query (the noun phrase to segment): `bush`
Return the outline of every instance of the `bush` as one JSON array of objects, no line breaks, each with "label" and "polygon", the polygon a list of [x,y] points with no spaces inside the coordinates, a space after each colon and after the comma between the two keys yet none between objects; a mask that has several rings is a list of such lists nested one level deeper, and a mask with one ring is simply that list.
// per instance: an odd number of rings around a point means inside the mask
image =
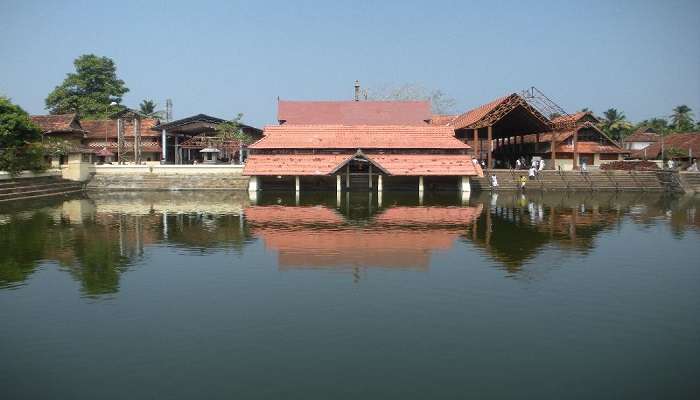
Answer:
[{"label": "bush", "polygon": [[14,175],[23,170],[40,171],[44,169],[43,160],[44,150],[40,143],[41,137],[41,130],[33,124],[28,115],[22,108],[14,104],[7,98],[0,96],[0,169]]}]

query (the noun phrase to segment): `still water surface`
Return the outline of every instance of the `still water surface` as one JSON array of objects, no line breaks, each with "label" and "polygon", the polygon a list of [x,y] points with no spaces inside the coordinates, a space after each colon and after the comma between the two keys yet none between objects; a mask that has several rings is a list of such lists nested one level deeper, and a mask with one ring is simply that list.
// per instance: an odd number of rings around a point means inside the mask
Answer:
[{"label": "still water surface", "polygon": [[0,399],[275,398],[328,399],[355,398],[530,398],[534,399],[591,398],[697,398],[700,382],[700,198],[639,195],[506,194],[473,196],[465,202],[450,195],[384,194],[381,199],[363,192],[347,195],[263,193],[253,206],[245,195],[217,193],[116,193],[0,206]]}]

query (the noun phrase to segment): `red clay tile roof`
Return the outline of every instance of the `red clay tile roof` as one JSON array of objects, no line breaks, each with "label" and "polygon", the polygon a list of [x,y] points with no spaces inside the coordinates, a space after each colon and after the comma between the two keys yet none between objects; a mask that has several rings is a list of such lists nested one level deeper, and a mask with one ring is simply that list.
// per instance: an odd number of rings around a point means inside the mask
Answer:
[{"label": "red clay tile roof", "polygon": [[[143,152],[161,152],[162,149],[159,142],[142,141],[141,144]],[[93,149],[100,149],[105,148],[104,140],[103,142],[94,142],[88,143],[87,147]],[[133,152],[134,143],[126,141],[124,145],[128,152]],[[118,142],[109,142],[106,147],[109,149],[117,150],[118,146]]]},{"label": "red clay tile roof", "polygon": [[38,125],[44,134],[62,132],[81,132],[81,124],[77,121],[75,112],[70,114],[50,115],[34,115],[30,117],[33,122]]},{"label": "red clay tile roof", "polygon": [[376,217],[374,221],[383,226],[405,226],[428,225],[469,225],[480,215],[483,209],[483,205],[479,203],[474,207],[390,207]]},{"label": "red clay tile roof", "polygon": [[265,137],[250,146],[251,149],[397,149],[468,149],[471,147],[454,137],[454,132],[450,127],[428,126],[382,126],[360,125],[353,126],[333,125],[284,125],[267,126],[264,130]]},{"label": "red clay tile roof", "polygon": [[468,126],[478,121],[500,105],[502,103],[511,96],[505,96],[497,99],[493,101],[480,106],[474,109],[468,111],[462,114],[453,120],[450,124],[452,126],[456,129],[460,129]]},{"label": "red clay tile roof", "polygon": [[[591,142],[584,142],[578,141],[578,153],[597,153],[618,154],[629,153],[629,151],[613,145],[607,145]],[[557,152],[564,153],[574,153],[574,145],[557,145]]]},{"label": "red clay tile roof", "polygon": [[343,218],[339,213],[332,209],[324,206],[307,206],[301,207],[279,206],[274,205],[272,206],[250,206],[245,208],[245,216],[248,221],[258,224],[289,225],[293,225],[297,226],[306,224],[315,226],[324,225],[333,228],[344,222]]},{"label": "red clay tile roof", "polygon": [[483,172],[481,167],[472,162],[472,158],[468,155],[448,154],[387,154],[381,155],[375,154],[367,155],[368,159],[376,164],[391,175],[404,176],[478,176],[483,177]]},{"label": "red clay tile roof", "polygon": [[250,154],[247,159],[243,171],[243,175],[251,176],[256,175],[279,176],[302,175],[327,175],[343,164],[355,155],[351,154],[342,154],[338,155],[328,154]]},{"label": "red clay tile roof", "polygon": [[[578,153],[628,153],[630,152],[620,147],[602,131],[590,122],[586,122],[573,130],[539,133],[539,143],[551,143],[553,135],[556,135],[556,152],[573,152],[573,145],[567,145],[562,143],[574,135],[575,132],[584,129],[592,129],[603,137],[608,143],[604,144],[589,142],[578,141]],[[537,138],[536,134],[524,135],[524,142],[529,143],[535,143]],[[551,152],[550,148],[547,152]]]},{"label": "red clay tile roof", "polygon": [[[700,158],[700,132],[690,132],[688,133],[678,133],[667,136],[663,138],[664,147],[668,152],[668,149],[673,148],[684,151],[687,155],[688,150],[692,149],[693,158]],[[652,159],[659,157],[661,152],[661,141],[648,145],[645,149],[634,151],[631,155],[632,158],[644,158],[645,151],[646,149],[646,157]]]},{"label": "red clay tile roof", "polygon": [[367,125],[426,125],[431,116],[429,101],[288,101],[280,100],[278,106],[278,119],[280,123],[305,125],[312,124]]},{"label": "red clay tile roof", "polygon": [[660,136],[656,133],[648,132],[643,132],[637,131],[624,139],[625,142],[647,142],[651,143],[656,142],[660,140]]},{"label": "red clay tile roof", "polygon": [[458,117],[460,115],[458,115],[433,114],[431,118],[430,123],[430,125],[436,125],[445,126],[451,123],[454,119]]},{"label": "red clay tile roof", "polygon": [[582,121],[585,122],[599,122],[599,120],[594,116],[592,112],[588,111],[580,111],[582,112],[577,112],[573,114],[556,117],[551,120],[553,124],[577,123],[585,118],[592,121]]},{"label": "red clay tile roof", "polygon": [[[81,124],[84,130],[88,132],[87,139],[105,139],[105,130],[109,138],[117,138],[117,120],[107,119],[104,120],[82,120]],[[160,137],[160,133],[150,129],[158,124],[159,120],[147,118],[149,119],[142,119],[140,132],[142,137]],[[124,127],[125,137],[133,137],[133,125],[132,120],[128,119],[125,122]]]},{"label": "red clay tile roof", "polygon": [[[390,155],[368,154],[365,158],[390,175],[405,176],[483,176],[483,172],[480,166],[473,164],[471,156],[452,154],[447,155],[433,154],[394,154]],[[242,175],[251,176],[261,176],[328,175],[333,173],[356,155],[353,154],[252,154],[248,157]]]}]

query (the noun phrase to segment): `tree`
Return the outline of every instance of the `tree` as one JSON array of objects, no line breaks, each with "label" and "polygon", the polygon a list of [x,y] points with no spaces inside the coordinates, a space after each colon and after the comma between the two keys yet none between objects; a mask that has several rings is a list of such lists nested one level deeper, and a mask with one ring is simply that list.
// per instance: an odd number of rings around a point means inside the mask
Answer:
[{"label": "tree", "polygon": [[440,114],[448,114],[454,112],[456,101],[452,98],[448,96],[440,90],[430,90],[418,84],[405,84],[397,87],[387,86],[375,89],[370,89],[367,94],[368,99],[375,100],[387,100],[410,101],[421,100],[430,101],[433,113]]},{"label": "tree", "polygon": [[240,122],[244,114],[239,113],[235,118],[229,121],[226,121],[218,125],[216,129],[217,137],[224,141],[234,141],[238,142],[239,148],[239,159],[242,163],[243,157],[243,147],[253,142],[254,138],[243,130]]},{"label": "tree", "polygon": [[158,119],[162,118],[164,114],[162,110],[156,110],[157,104],[153,101],[149,99],[145,99],[139,104],[140,113],[145,117],[150,118],[154,118]]},{"label": "tree", "polygon": [[643,121],[638,124],[636,128],[651,128],[655,132],[661,135],[663,135],[667,133],[669,129],[668,123],[667,119],[655,117]]},{"label": "tree", "polygon": [[619,141],[630,132],[633,127],[631,123],[626,120],[626,116],[621,112],[614,108],[610,108],[603,113],[604,117],[601,123],[601,129],[613,139]]},{"label": "tree", "polygon": [[584,113],[592,112],[592,110],[591,110],[587,107],[585,107],[581,109],[580,112],[586,112]]},{"label": "tree", "polygon": [[694,123],[692,109],[686,105],[681,105],[674,108],[671,117],[672,129],[679,132],[689,131],[693,130]]},{"label": "tree", "polygon": [[64,81],[51,92],[45,100],[46,108],[53,114],[76,113],[83,118],[102,118],[107,116],[109,105],[113,102],[120,103],[123,95],[129,91],[122,80],[117,78],[116,71],[116,65],[112,59],[105,57],[100,57],[93,54],[79,56],[74,62],[75,68],[75,73],[68,73]]},{"label": "tree", "polygon": [[42,134],[39,128],[33,124],[28,115],[22,108],[12,103],[8,98],[0,96],[0,169],[14,175],[23,170],[41,171],[44,167],[42,162],[43,152],[40,142]]}]

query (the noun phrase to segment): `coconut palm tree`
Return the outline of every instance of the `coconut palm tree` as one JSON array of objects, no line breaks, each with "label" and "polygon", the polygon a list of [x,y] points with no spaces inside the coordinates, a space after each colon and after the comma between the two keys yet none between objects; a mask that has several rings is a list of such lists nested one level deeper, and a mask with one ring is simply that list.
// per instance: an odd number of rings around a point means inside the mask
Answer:
[{"label": "coconut palm tree", "polygon": [[620,141],[634,126],[628,121],[627,121],[624,113],[614,108],[611,108],[603,112],[602,128],[611,138]]},{"label": "coconut palm tree", "polygon": [[686,105],[679,105],[673,109],[673,113],[671,116],[671,120],[673,129],[677,131],[688,131],[692,130],[694,125],[692,109]]},{"label": "coconut palm tree", "polygon": [[145,117],[150,118],[162,118],[164,111],[156,110],[157,104],[153,101],[149,99],[144,99],[139,106],[139,110],[141,114]]}]

